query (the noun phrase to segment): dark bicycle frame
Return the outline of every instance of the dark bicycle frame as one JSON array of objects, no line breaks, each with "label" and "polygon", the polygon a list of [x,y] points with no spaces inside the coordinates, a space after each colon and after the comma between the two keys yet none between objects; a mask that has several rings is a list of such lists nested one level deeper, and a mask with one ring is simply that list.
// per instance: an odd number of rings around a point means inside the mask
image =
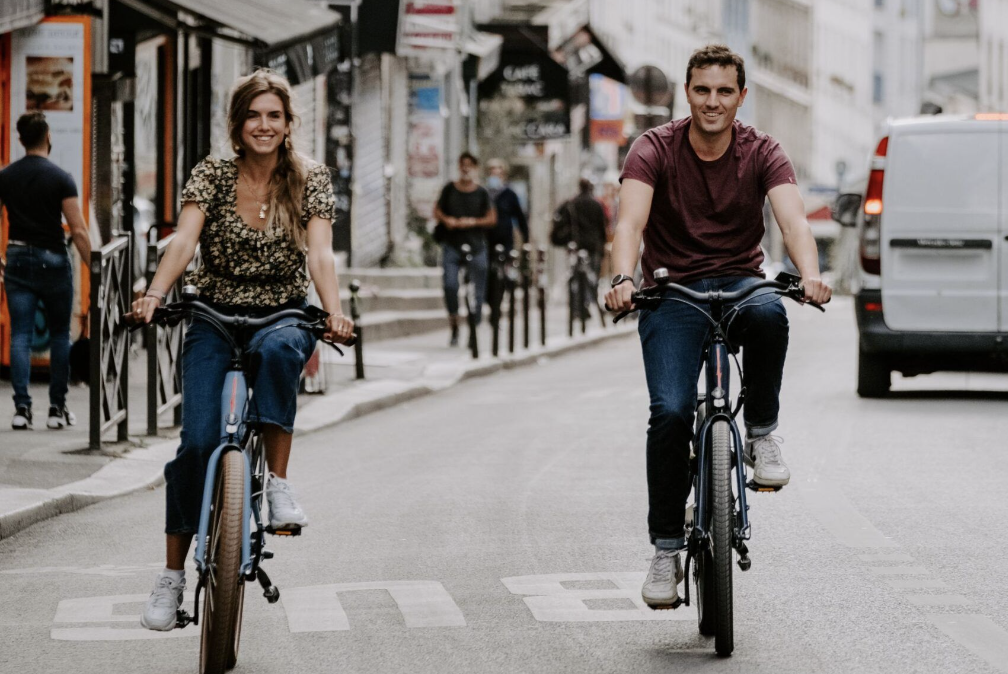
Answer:
[{"label": "dark bicycle frame", "polygon": [[[749,302],[767,294],[786,296],[801,304],[807,303],[823,311],[823,306],[805,301],[799,277],[782,272],[773,280],[764,280],[738,291],[728,292],[719,290],[702,293],[674,283],[662,283],[635,293],[632,300],[637,308],[654,308],[666,301],[678,301],[693,307],[708,317],[713,328],[704,355],[706,391],[698,399],[698,409],[703,405],[704,419],[695,432],[693,443],[695,457],[691,463],[691,477],[694,481],[695,511],[684,570],[687,577],[692,559],[709,545],[710,532],[706,529],[710,518],[709,508],[710,476],[712,456],[709,440],[710,429],[717,420],[727,421],[734,447],[732,460],[737,496],[735,503],[735,520],[732,535],[732,545],[738,553],[740,568],[749,569],[748,550],[745,543],[751,536],[745,487],[759,488],[747,483],[742,438],[735,419],[745,400],[745,388],[741,389],[733,407],[730,392],[730,361],[735,360],[740,372],[741,368],[727,338],[730,323]],[[687,581],[684,604],[689,605],[689,585]],[[613,320],[618,321],[630,312],[623,312]],[[771,290],[772,293],[756,293],[761,290]]]}]

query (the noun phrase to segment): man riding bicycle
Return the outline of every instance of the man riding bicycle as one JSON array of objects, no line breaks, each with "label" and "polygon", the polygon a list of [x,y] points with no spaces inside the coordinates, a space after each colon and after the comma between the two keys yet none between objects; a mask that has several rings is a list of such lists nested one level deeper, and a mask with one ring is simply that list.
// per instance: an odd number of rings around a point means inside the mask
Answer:
[{"label": "man riding bicycle", "polygon": [[[825,304],[832,291],[820,278],[817,252],[791,162],[776,140],[734,119],[747,94],[743,59],[723,45],[709,45],[694,52],[688,62],[685,88],[692,116],[647,131],[632,146],[621,173],[620,212],[612,248],[612,263],[616,273],[605,301],[614,312],[632,309],[633,277],[642,241],[644,286],[654,286],[654,269],[667,268],[670,280],[698,291],[737,291],[762,279],[763,202],[768,198],[788,253],[801,275],[806,300]],[[690,451],[702,354],[711,329],[707,318],[688,305],[671,301],[640,312],[639,327],[651,412],[646,446],[649,499],[648,527],[655,552],[641,595],[652,609],[678,606],[678,584],[684,578],[680,553],[685,549],[685,507],[690,489]],[[778,488],[787,484],[791,476],[782,458],[778,439],[771,434],[778,426],[779,396],[788,341],[788,320],[780,297],[770,294],[760,302],[741,309],[728,334],[732,344],[743,349],[746,436],[744,452],[758,485]]]}]

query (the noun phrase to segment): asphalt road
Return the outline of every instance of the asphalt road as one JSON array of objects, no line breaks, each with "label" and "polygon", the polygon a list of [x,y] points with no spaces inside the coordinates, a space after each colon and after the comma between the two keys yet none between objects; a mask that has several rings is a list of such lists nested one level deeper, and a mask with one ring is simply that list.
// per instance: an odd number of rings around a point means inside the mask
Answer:
[{"label": "asphalt road", "polygon": [[[826,315],[791,305],[792,331],[780,432],[793,483],[781,493],[752,495],[752,570],[735,574],[736,652],[730,660],[715,657],[712,640],[698,636],[693,609],[654,613],[642,607],[638,591],[649,560],[643,449],[648,407],[638,343],[632,338],[470,383],[321,432],[296,438],[290,476],[312,521],[304,536],[272,543],[276,558],[265,565],[281,592],[281,603],[269,605],[249,587],[238,673],[379,672],[1008,672],[1008,598],[1002,561],[1005,506],[1008,377],[943,375],[896,382],[897,395],[883,401],[861,401],[854,395],[855,339],[851,304],[839,299]],[[0,672],[195,672],[199,629],[191,627],[162,636],[140,629],[135,619],[162,562],[163,488],[56,517],[0,543]]]}]

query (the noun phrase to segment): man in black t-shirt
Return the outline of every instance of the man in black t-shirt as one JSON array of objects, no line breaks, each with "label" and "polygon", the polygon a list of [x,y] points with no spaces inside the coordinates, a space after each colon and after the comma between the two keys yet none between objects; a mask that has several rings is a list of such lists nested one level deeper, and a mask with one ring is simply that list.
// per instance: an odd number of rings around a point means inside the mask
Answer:
[{"label": "man in black t-shirt", "polygon": [[74,293],[72,273],[62,221],[68,222],[74,243],[85,264],[90,261],[90,241],[79,203],[77,189],[71,176],[48,159],[52,145],[48,125],[42,112],[29,112],[18,118],[16,128],[27,155],[0,171],[0,207],[7,207],[9,226],[6,259],[0,258],[0,265],[11,322],[11,375],[14,392],[15,413],[11,424],[16,431],[32,429],[31,397],[28,388],[32,339],[35,327],[35,314],[40,300],[45,308],[50,338],[50,404],[47,426],[54,430],[75,423],[75,417],[66,407],[69,373],[69,329]]},{"label": "man in black t-shirt", "polygon": [[467,152],[459,157],[459,179],[445,185],[434,211],[434,216],[446,229],[442,241],[443,286],[451,327],[451,346],[458,345],[459,322],[458,311],[459,272],[463,261],[462,246],[468,244],[473,255],[468,269],[476,286],[472,309],[476,324],[480,322],[487,281],[488,259],[485,230],[495,226],[497,221],[496,211],[488,191],[477,182],[479,163],[475,156]]}]

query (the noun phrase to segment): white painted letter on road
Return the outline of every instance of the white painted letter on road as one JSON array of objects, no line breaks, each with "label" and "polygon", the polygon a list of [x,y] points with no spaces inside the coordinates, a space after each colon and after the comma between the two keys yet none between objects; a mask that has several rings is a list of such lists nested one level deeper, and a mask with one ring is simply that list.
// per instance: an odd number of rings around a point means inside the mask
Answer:
[{"label": "white painted letter on road", "polygon": [[[525,595],[524,601],[537,621],[546,622],[646,621],[657,620],[696,620],[695,608],[682,606],[675,610],[655,611],[647,607],[642,600],[640,590],[645,577],[643,573],[633,572],[629,573],[576,573],[527,576],[504,578],[502,582],[512,594]],[[602,605],[595,609],[590,605]]]},{"label": "white painted letter on road", "polygon": [[[59,602],[51,631],[51,638],[55,640],[80,641],[115,641],[157,639],[196,636],[200,634],[199,628],[191,629],[177,629],[167,632],[152,631],[141,627],[139,614],[114,614],[115,605],[124,604],[141,604],[148,599],[148,594],[134,594],[68,599]],[[54,625],[79,624],[84,623],[132,623],[131,627],[119,628],[107,625],[83,627],[58,627]],[[184,602],[191,605],[194,593],[185,593]]]}]

